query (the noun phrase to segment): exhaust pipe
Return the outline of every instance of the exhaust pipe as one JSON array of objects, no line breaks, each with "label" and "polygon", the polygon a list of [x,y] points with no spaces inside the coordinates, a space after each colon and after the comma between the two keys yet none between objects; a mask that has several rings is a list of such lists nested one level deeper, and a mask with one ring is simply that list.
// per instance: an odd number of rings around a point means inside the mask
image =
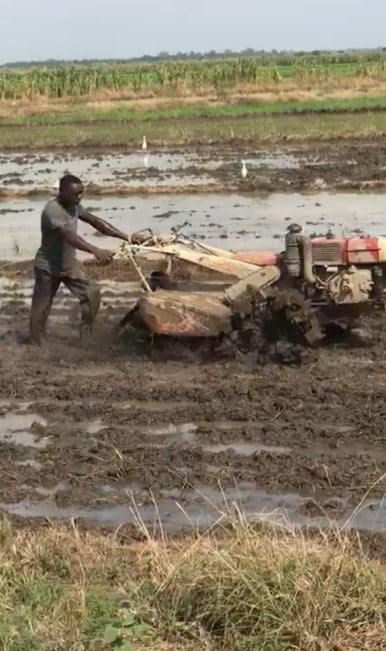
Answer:
[{"label": "exhaust pipe", "polygon": [[311,284],[315,283],[316,279],[313,270],[312,244],[310,239],[301,234],[302,229],[299,225],[293,224],[288,229],[285,240],[285,262],[288,275],[293,278],[302,278],[307,282]]},{"label": "exhaust pipe", "polygon": [[316,282],[316,279],[313,270],[313,264],[312,247],[311,240],[307,237],[301,235],[300,241],[302,252],[303,274],[304,278],[308,283],[312,284]]}]

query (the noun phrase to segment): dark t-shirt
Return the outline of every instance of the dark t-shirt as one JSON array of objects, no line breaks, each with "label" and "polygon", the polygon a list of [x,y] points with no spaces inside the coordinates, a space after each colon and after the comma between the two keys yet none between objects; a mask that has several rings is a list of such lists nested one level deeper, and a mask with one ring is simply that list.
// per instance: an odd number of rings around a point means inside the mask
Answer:
[{"label": "dark t-shirt", "polygon": [[48,202],[42,212],[41,217],[41,245],[35,257],[35,267],[43,270],[54,276],[66,276],[74,278],[83,278],[81,266],[76,259],[76,249],[65,241],[61,232],[60,228],[64,226],[76,234],[77,230],[78,219],[87,212],[82,206],[78,205],[73,208],[71,212],[63,207],[56,198]]}]

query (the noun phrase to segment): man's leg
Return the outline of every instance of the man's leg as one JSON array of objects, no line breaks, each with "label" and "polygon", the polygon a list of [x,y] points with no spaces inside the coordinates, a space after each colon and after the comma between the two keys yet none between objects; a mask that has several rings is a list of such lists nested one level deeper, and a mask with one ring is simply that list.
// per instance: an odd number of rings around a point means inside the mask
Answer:
[{"label": "man's leg", "polygon": [[30,317],[30,334],[31,342],[37,344],[41,344],[45,336],[45,330],[52,303],[61,281],[57,278],[52,276],[47,272],[40,269],[35,268],[35,280]]},{"label": "man's leg", "polygon": [[91,283],[86,279],[74,279],[66,277],[63,281],[72,294],[78,298],[81,308],[81,335],[84,333],[92,333],[94,322],[98,313],[101,299],[101,295],[99,287]]}]

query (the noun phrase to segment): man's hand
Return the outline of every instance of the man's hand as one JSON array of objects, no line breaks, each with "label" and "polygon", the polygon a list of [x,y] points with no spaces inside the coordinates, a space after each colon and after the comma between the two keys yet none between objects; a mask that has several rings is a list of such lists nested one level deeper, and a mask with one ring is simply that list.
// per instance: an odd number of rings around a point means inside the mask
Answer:
[{"label": "man's hand", "polygon": [[114,252],[108,250],[96,248],[94,251],[94,255],[98,261],[102,263],[103,264],[108,264],[112,262],[114,256]]},{"label": "man's hand", "polygon": [[150,229],[144,229],[146,230],[139,231],[132,233],[130,238],[129,238],[133,244],[135,244],[139,245],[146,241],[147,240],[152,237],[153,233]]}]

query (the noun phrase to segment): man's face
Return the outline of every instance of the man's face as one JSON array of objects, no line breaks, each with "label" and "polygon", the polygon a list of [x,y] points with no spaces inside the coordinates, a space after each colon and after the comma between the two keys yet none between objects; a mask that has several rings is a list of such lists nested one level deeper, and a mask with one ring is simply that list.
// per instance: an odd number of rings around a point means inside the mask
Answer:
[{"label": "man's face", "polygon": [[78,205],[81,201],[84,190],[83,184],[74,184],[76,183],[68,185],[70,186],[67,189],[61,193],[61,198],[67,205],[71,206]]}]

